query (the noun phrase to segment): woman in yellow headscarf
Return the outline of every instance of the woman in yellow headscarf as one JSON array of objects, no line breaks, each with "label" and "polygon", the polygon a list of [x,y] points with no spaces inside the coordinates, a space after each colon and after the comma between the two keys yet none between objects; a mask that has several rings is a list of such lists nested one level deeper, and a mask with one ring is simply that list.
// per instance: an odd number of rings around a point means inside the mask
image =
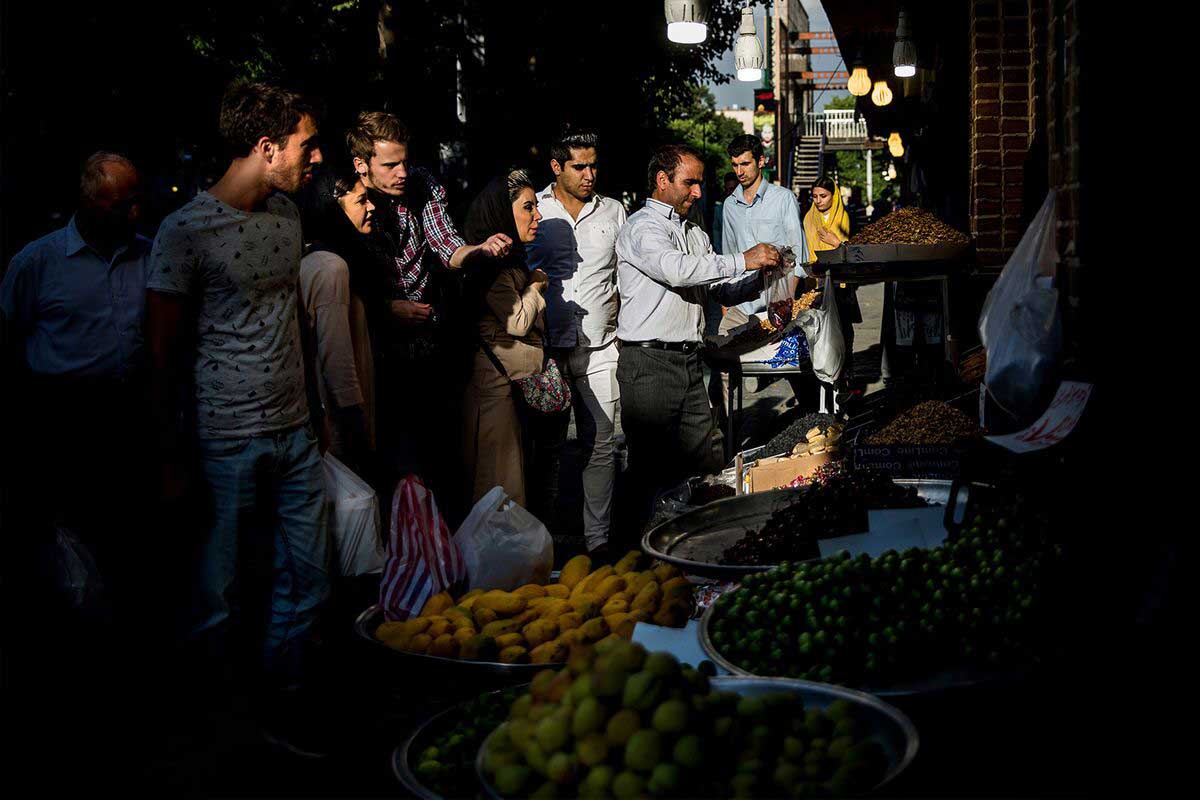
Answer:
[{"label": "woman in yellow headscarf", "polygon": [[[808,264],[817,261],[816,252],[834,249],[850,238],[850,217],[844,206],[840,189],[830,177],[822,176],[813,183],[810,190],[812,203],[804,218],[803,224],[808,251]],[[854,333],[853,324],[863,322],[856,295],[856,288],[840,283],[835,285],[833,291],[840,318],[847,356],[853,354]],[[845,387],[852,372],[849,357],[840,383]]]},{"label": "woman in yellow headscarf", "polygon": [[804,218],[803,224],[808,250],[808,263],[817,261],[816,252],[833,249],[850,238],[850,218],[844,207],[839,187],[831,178],[822,176],[813,183],[810,190],[812,203]]}]

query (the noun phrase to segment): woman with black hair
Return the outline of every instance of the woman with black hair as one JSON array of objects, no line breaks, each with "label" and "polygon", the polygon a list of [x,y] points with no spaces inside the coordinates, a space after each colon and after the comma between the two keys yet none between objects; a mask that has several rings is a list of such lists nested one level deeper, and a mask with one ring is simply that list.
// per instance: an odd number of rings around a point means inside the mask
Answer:
[{"label": "woman with black hair", "polygon": [[365,237],[374,229],[374,206],[364,185],[355,176],[326,173],[314,179],[304,202],[303,230],[308,246],[299,272],[299,300],[311,414],[322,452],[328,451],[360,473],[368,468],[375,444],[374,370],[365,307],[360,295],[361,271],[370,262]]},{"label": "woman with black hair", "polygon": [[505,233],[513,242],[507,256],[480,268],[469,277],[471,294],[478,313],[479,350],[475,354],[473,370],[465,395],[464,458],[470,506],[495,486],[502,486],[509,497],[528,509],[522,428],[511,382],[542,372],[544,362],[545,302],[543,295],[549,279],[540,269],[528,270],[525,247],[534,240],[541,216],[532,182],[524,171],[514,170],[492,180],[471,204],[464,228],[468,244],[484,242],[495,233]]}]

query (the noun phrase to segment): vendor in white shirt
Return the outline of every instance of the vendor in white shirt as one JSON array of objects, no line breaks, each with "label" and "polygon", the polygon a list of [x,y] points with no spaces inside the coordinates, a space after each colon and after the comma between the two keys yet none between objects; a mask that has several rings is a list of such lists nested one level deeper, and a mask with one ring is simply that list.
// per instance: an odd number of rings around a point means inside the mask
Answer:
[{"label": "vendor in white shirt", "polygon": [[[611,523],[613,490],[616,474],[614,444],[616,415],[621,395],[616,377],[617,361],[616,332],[618,304],[615,246],[619,230],[626,221],[626,211],[619,201],[599,195],[595,190],[597,170],[597,137],[593,132],[565,132],[550,148],[550,165],[556,180],[538,194],[538,207],[542,217],[535,242],[529,247],[530,267],[542,269],[551,279],[546,291],[547,345],[571,385],[578,438],[586,453],[583,474],[584,500],[584,533],[588,550],[595,554],[607,544]],[[558,448],[565,439],[568,417],[559,418]]]},{"label": "vendor in white shirt", "polygon": [[[762,172],[765,160],[762,142],[757,136],[746,134],[734,138],[726,148],[739,184],[722,204],[722,252],[727,255],[741,252],[753,244],[765,242],[781,247],[789,246],[797,256],[795,275],[801,279],[807,275],[802,265],[808,258],[808,248],[797,198],[790,190],[766,180]],[[750,316],[764,312],[765,306],[760,296],[726,311],[720,326],[720,332],[724,333],[748,321]]]},{"label": "vendor in white shirt", "polygon": [[699,352],[703,331],[703,309],[710,296],[727,306],[742,302],[761,292],[762,280],[756,270],[780,264],[780,252],[770,244],[757,244],[736,255],[716,255],[702,228],[686,221],[687,214],[701,194],[704,165],[697,151],[682,145],[668,145],[656,151],[647,170],[651,194],[644,208],[631,215],[618,237],[616,248],[620,299],[617,333],[621,348],[617,374],[622,396],[622,424],[628,445],[632,485],[642,494],[642,513],[647,513],[657,492],[696,475],[720,469],[724,443],[704,387],[703,368]]}]

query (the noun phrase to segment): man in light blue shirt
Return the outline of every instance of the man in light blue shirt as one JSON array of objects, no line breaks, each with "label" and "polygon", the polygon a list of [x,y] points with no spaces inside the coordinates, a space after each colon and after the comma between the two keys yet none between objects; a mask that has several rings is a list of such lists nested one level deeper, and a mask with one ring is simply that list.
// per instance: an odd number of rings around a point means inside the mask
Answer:
[{"label": "man in light blue shirt", "polygon": [[150,242],[134,233],[140,199],[137,173],[132,164],[116,154],[98,153],[90,158],[81,182],[82,206],[67,225],[27,245],[13,258],[0,286],[0,306],[7,321],[9,339],[19,359],[32,375],[110,381],[127,379],[139,370],[144,356],[142,326]]},{"label": "man in light blue shirt", "polygon": [[[796,275],[801,278],[807,274],[800,264],[808,252],[798,202],[793,193],[784,187],[768,182],[762,172],[765,161],[762,142],[755,136],[747,134],[733,138],[727,149],[739,185],[723,202],[721,251],[725,254],[739,253],[757,243],[768,243],[780,247],[789,246],[797,255]],[[736,306],[740,314],[726,313],[720,329],[726,331],[747,321],[749,315],[766,311],[761,296]]]}]

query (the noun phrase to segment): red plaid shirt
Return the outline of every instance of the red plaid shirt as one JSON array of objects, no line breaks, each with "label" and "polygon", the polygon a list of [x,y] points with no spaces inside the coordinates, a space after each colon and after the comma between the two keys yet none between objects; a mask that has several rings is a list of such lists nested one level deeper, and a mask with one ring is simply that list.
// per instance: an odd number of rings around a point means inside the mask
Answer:
[{"label": "red plaid shirt", "polygon": [[385,222],[384,230],[395,254],[391,285],[393,299],[403,299],[418,302],[428,302],[427,297],[430,269],[426,256],[432,251],[447,269],[454,251],[467,244],[455,228],[446,208],[446,191],[426,169],[414,168],[409,171],[406,195],[394,204],[395,219]]}]

